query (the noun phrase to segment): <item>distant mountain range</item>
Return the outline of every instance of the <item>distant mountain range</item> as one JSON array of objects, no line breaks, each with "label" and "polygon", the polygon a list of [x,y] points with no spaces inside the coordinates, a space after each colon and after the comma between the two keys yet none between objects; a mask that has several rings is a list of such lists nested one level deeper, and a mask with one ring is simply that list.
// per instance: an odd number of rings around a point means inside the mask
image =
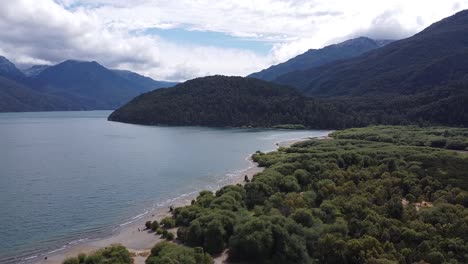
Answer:
[{"label": "distant mountain range", "polygon": [[175,83],[156,81],[150,78],[129,71],[113,70],[108,69],[96,62],[92,62],[68,60],[53,66],[43,65],[38,65],[27,69],[22,72],[12,63],[4,57],[0,56],[0,108],[0,112],[17,111],[87,110],[108,109],[114,109],[124,104],[139,94],[156,89],[173,86]]},{"label": "distant mountain range", "polygon": [[365,37],[358,37],[360,38],[351,39],[340,43],[327,46],[321,49],[312,49],[285,62],[275,65],[256,73],[251,74],[247,77],[252,77],[269,81],[274,80],[280,76],[287,73],[301,70],[305,70],[321,66],[335,61],[347,59],[355,57],[371,50],[377,49],[386,45],[392,42],[392,40],[376,40]]},{"label": "distant mountain range", "polygon": [[[255,82],[250,79],[221,77],[204,79],[198,79],[194,82],[187,82],[165,91],[158,91],[141,95],[111,115],[109,120],[147,124],[168,124],[238,126],[243,122],[228,122],[220,123],[219,120],[248,120],[243,124],[253,126],[263,126],[269,123],[259,121],[248,116],[258,115],[262,116],[271,111],[273,118],[268,118],[270,125],[285,122],[280,114],[271,109],[279,108],[285,116],[290,116],[291,122],[301,121],[303,125],[313,128],[321,128],[328,123],[328,128],[338,128],[376,124],[406,124],[468,126],[468,11],[465,10],[432,25],[412,37],[390,43],[382,43],[378,47],[346,60],[337,60],[318,66],[314,65],[310,68],[289,72],[276,78],[274,82],[296,88],[302,95],[315,99],[286,100],[270,105],[264,105],[268,93],[273,93],[282,86],[266,82]],[[252,89],[256,99],[251,101],[251,105],[258,104],[264,107],[252,106],[252,111],[242,110],[250,106],[237,104],[239,99],[252,98],[251,91],[237,88],[246,85]],[[189,86],[198,91],[188,96],[182,96]],[[162,118],[171,113],[170,109],[178,109],[172,120]],[[286,65],[279,65],[262,72],[266,74],[273,69],[283,69]],[[305,56],[299,56],[286,63],[294,64]],[[299,112],[296,105],[302,105],[307,111]],[[229,93],[225,86],[233,88],[236,93]],[[265,87],[270,85],[270,89],[256,89],[257,86]],[[367,41],[361,38],[347,43]],[[225,104],[217,104],[213,100],[220,100]],[[323,115],[328,122],[316,117]],[[156,105],[164,105],[164,110]],[[206,97],[214,93],[213,97]],[[144,120],[138,118],[143,115]]]},{"label": "distant mountain range", "polygon": [[422,92],[426,92],[431,89],[457,82],[468,80],[468,11],[463,11],[434,24],[412,37],[392,43],[379,49],[374,50],[355,58],[301,71],[292,72],[278,77],[275,82],[294,86],[307,95],[314,96],[364,96],[386,94],[403,94],[407,95]]},{"label": "distant mountain range", "polygon": [[17,67],[6,58],[2,56],[0,56],[0,74],[2,77],[11,79],[15,80],[19,80],[24,78],[26,76],[20,70],[16,68]]}]

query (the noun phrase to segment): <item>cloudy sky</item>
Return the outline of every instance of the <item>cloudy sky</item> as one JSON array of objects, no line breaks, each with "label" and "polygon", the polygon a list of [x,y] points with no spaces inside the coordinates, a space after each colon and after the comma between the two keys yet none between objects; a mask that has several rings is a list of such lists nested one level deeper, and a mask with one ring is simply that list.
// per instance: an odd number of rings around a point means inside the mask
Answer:
[{"label": "cloudy sky", "polygon": [[22,67],[35,64],[54,64],[67,59],[94,60],[110,68],[128,69],[161,80],[181,81],[195,77],[217,74],[234,75],[245,75],[277,63],[282,62],[311,48],[318,48],[350,38],[360,36],[383,39],[398,39],[410,36],[436,21],[468,7],[468,0],[264,0],[54,0],[0,0],[0,53]]}]

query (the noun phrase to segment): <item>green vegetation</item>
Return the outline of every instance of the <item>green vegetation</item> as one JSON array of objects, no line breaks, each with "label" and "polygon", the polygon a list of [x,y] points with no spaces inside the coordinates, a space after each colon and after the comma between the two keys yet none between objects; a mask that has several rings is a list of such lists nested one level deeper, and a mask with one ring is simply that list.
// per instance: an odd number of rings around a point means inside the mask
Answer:
[{"label": "green vegetation", "polygon": [[203,248],[190,248],[182,246],[167,242],[163,242],[154,246],[151,251],[151,254],[146,261],[146,264],[166,264],[170,263],[197,264],[210,264],[214,263],[210,255],[204,253]]},{"label": "green vegetation", "polygon": [[175,235],[173,233],[169,232],[165,235],[165,237],[164,238],[170,241],[174,239],[175,237]]},{"label": "green vegetation", "polygon": [[153,229],[151,228],[152,226],[152,221],[146,221],[145,224],[146,229]]},{"label": "green vegetation", "polygon": [[159,221],[154,221],[150,223],[150,229],[155,232],[156,231],[157,231],[160,226],[158,222]]},{"label": "green vegetation", "polygon": [[84,254],[80,254],[76,257],[66,259],[62,264],[106,264],[110,263],[115,264],[132,264],[133,260],[128,250],[124,247],[120,245],[112,245],[112,246],[99,250],[89,255]]},{"label": "green vegetation", "polygon": [[[448,146],[450,140],[468,141],[466,130],[453,128],[384,127],[380,126],[334,132],[334,140],[311,140],[295,144],[291,147],[268,153],[256,152],[252,158],[266,169],[255,175],[252,180],[244,185],[225,186],[216,192],[202,191],[191,205],[174,209],[171,217],[162,220],[161,224],[168,227],[177,226],[177,240],[185,246],[164,242],[156,245],[146,263],[214,263],[210,255],[218,255],[228,249],[230,261],[252,263],[468,263],[468,156],[452,150],[440,149]],[[167,229],[158,229],[165,239],[172,240]],[[445,145],[433,143],[440,137],[446,139]]]},{"label": "green vegetation", "polygon": [[173,219],[170,217],[166,217],[161,220],[161,226],[162,226],[167,229],[173,228],[175,227],[175,223],[174,219]]},{"label": "green vegetation", "polygon": [[306,127],[304,125],[300,124],[280,124],[282,125],[277,125],[273,126],[273,128],[282,129],[294,129],[298,130],[302,129],[306,129]]},{"label": "green vegetation", "polygon": [[252,77],[269,81],[272,81],[280,76],[290,72],[301,71],[319,67],[330,63],[355,57],[364,53],[381,47],[392,41],[379,40],[375,40],[364,37],[358,37],[360,38],[351,39],[337,44],[333,44],[319,49],[310,49],[306,52],[287,61],[270,67],[261,71],[249,75],[248,77]]},{"label": "green vegetation", "polygon": [[202,247],[208,253],[216,255],[227,249],[231,260],[258,263],[412,263],[421,261],[431,263],[466,263],[468,254],[468,209],[468,177],[468,157],[453,151],[421,146],[409,146],[414,142],[407,140],[420,135],[437,136],[437,131],[442,131],[448,138],[455,137],[465,141],[468,137],[461,130],[448,128],[431,128],[427,130],[410,127],[370,127],[367,131],[378,131],[393,139],[391,143],[357,139],[362,130],[350,130],[336,132],[337,137],[347,137],[353,139],[311,140],[266,154],[259,152],[252,157],[266,170],[254,176],[253,181],[244,185],[227,186],[214,193],[203,190],[192,205],[174,209],[173,218],[178,228],[178,240],[190,247]]},{"label": "green vegetation", "polygon": [[425,128],[410,126],[372,126],[374,127],[356,128],[334,132],[332,136],[339,139],[353,139],[370,141],[394,143],[399,145],[418,146],[424,146],[457,150],[468,150],[468,129],[464,128],[431,127],[425,127]]},{"label": "green vegetation", "polygon": [[367,126],[373,124],[398,125],[441,125],[468,126],[468,103],[468,96],[465,83],[430,91],[425,94],[400,96],[400,95],[387,96],[315,98],[305,97],[293,88],[251,78],[216,76],[211,76],[192,80],[168,89],[161,89],[140,95],[122,107],[113,112],[108,119],[112,121],[149,125],[194,125],[224,127],[260,127],[338,129]]},{"label": "green vegetation", "polygon": [[351,126],[362,126],[357,119],[350,114],[344,113],[335,105],[302,96],[293,88],[251,78],[215,76],[193,79],[169,89],[161,89],[140,95],[122,107],[113,112],[108,119],[112,121],[149,125],[195,125],[225,127],[271,127],[279,125],[290,124],[302,125],[306,127],[323,128],[341,128]]}]

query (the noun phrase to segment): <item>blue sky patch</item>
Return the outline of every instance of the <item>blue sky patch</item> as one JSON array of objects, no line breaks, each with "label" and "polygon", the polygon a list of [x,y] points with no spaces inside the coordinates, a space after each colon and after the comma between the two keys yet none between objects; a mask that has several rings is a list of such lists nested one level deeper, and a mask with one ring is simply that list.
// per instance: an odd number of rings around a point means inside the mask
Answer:
[{"label": "blue sky patch", "polygon": [[260,55],[267,55],[273,46],[272,42],[256,40],[247,38],[233,36],[219,32],[205,31],[187,30],[178,28],[174,29],[166,29],[152,28],[144,31],[143,34],[151,34],[156,35],[168,41],[181,44],[211,46],[222,48],[232,48],[252,51]]}]

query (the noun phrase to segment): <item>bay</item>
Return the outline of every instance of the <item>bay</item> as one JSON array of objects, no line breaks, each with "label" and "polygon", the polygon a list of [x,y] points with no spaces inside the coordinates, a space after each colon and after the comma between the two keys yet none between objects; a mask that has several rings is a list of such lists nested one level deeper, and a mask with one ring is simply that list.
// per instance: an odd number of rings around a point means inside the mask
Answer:
[{"label": "bay", "polygon": [[136,217],[181,195],[205,189],[216,189],[224,184],[233,175],[251,165],[247,158],[257,150],[268,151],[276,148],[275,142],[298,138],[324,136],[328,131],[305,131],[187,127],[153,127],[110,122],[106,120],[111,111],[4,113],[0,114],[0,263],[16,263],[44,252],[50,252],[70,242],[107,236]]}]

